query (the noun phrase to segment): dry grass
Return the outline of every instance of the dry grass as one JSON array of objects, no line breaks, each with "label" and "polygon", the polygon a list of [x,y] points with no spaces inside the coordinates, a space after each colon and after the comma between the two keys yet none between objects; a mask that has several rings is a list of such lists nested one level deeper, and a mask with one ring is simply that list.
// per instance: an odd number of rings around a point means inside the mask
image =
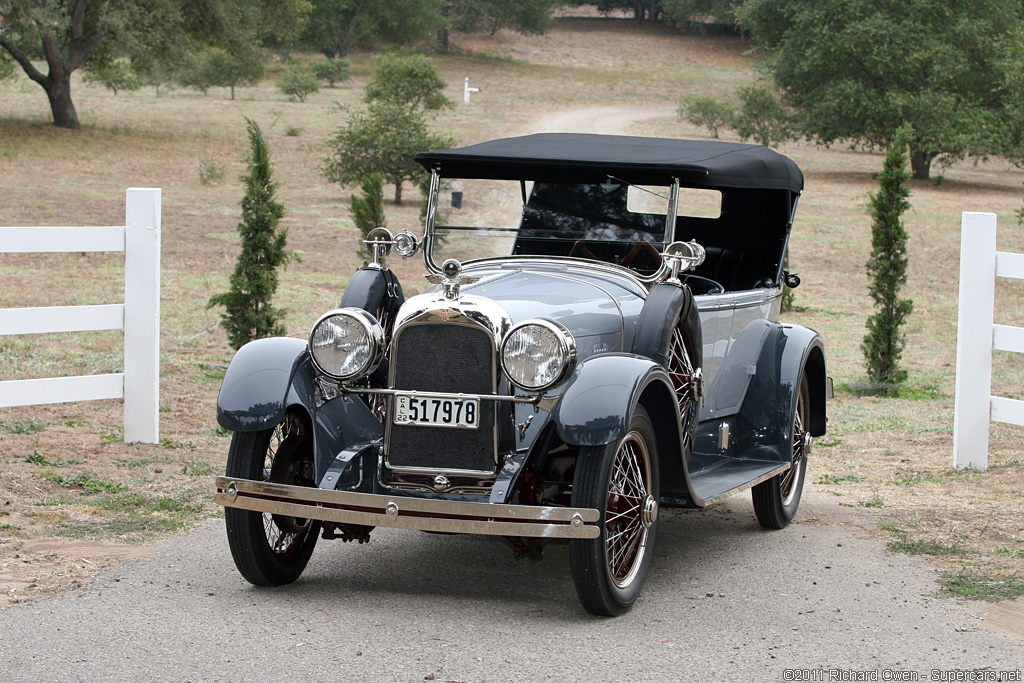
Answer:
[{"label": "dry grass", "polygon": [[[216,313],[203,307],[210,294],[224,290],[237,252],[235,235],[246,146],[243,116],[257,119],[268,137],[291,246],[303,259],[284,272],[276,301],[288,309],[287,329],[301,336],[319,313],[336,303],[355,262],[355,230],[348,216],[349,190],[326,184],[317,172],[329,134],[342,123],[333,103],[356,104],[368,74],[368,56],[356,54],[353,80],[294,104],[276,92],[272,78],[227,100],[227,92],[145,91],[115,95],[76,81],[73,94],[86,130],[72,133],[49,126],[41,89],[24,79],[0,86],[0,225],[109,225],[123,223],[124,190],[132,186],[163,187],[162,445],[126,445],[120,441],[121,403],[103,402],[0,410],[0,590],[15,600],[55,591],[122,556],[117,551],[97,560],[94,541],[142,542],[179,530],[213,509],[207,492],[210,476],[223,468],[228,440],[214,422],[219,379],[231,356]],[[998,160],[949,167],[943,184],[914,183],[909,227],[911,272],[907,292],[917,305],[907,331],[910,386],[902,398],[885,400],[841,394],[830,405],[830,433],[818,442],[810,475],[810,492],[835,497],[841,505],[877,508],[897,551],[930,553],[952,569],[997,576],[1024,576],[1024,516],[1019,492],[1024,488],[1024,429],[993,425],[989,472],[954,472],[951,456],[960,211],[985,210],[1000,215],[999,249],[1024,252],[1024,236],[1013,216],[1021,204],[1023,174]],[[663,28],[575,15],[559,21],[548,36],[456,36],[459,53],[435,58],[458,105],[437,124],[465,143],[532,131],[543,116],[562,109],[607,104],[675,105],[686,93],[727,95],[753,78],[753,65],[740,41],[723,37],[680,36]],[[804,168],[808,183],[794,231],[792,266],[804,278],[795,302],[805,308],[788,318],[822,332],[837,387],[862,380],[860,344],[869,307],[863,266],[871,243],[866,203],[881,156],[799,143],[782,148]],[[0,256],[0,307],[119,301],[123,266],[115,256]],[[0,379],[119,370],[119,334],[0,337]],[[994,371],[997,393],[1024,398],[1024,363],[999,353]],[[1000,283],[996,310],[1001,322],[1024,324],[1024,283]],[[704,132],[667,118],[639,123],[633,133],[690,137]],[[404,207],[387,206],[390,227],[419,229],[415,191]],[[394,264],[408,291],[423,289],[419,262]],[[59,555],[39,538],[74,538],[79,545]],[[468,107],[461,104],[462,78],[484,87]],[[201,172],[214,166],[225,173],[223,181],[204,184]]]}]

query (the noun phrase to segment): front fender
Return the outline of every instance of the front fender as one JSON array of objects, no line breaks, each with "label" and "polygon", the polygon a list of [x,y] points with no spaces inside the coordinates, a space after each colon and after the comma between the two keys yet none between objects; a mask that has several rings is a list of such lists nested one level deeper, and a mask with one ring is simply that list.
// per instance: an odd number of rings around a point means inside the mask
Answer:
[{"label": "front fender", "polygon": [[259,431],[273,427],[283,419],[286,407],[285,400],[298,366],[303,360],[307,345],[305,341],[295,338],[276,337],[256,340],[241,347],[231,361],[224,377],[217,403],[217,420],[221,427],[233,431]]},{"label": "front fender", "polygon": [[570,379],[559,405],[555,421],[559,437],[568,444],[583,446],[598,446],[607,444],[623,437],[626,433],[632,413],[646,387],[653,382],[660,382],[671,388],[670,380],[664,369],[652,360],[640,356],[620,354],[601,354],[581,363]]}]

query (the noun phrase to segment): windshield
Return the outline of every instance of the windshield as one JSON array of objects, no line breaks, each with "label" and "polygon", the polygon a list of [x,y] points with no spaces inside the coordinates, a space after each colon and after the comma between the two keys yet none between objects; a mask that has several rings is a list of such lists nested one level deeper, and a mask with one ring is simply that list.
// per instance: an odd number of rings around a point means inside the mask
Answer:
[{"label": "windshield", "polygon": [[[464,261],[478,258],[533,255],[590,259],[627,267],[642,275],[651,275],[659,269],[666,233],[666,213],[671,187],[637,187],[609,178],[609,182],[600,184],[537,183],[518,181],[466,180],[442,181],[434,224],[433,261],[438,264],[449,257]],[[652,197],[654,202],[636,201],[637,194]]]}]

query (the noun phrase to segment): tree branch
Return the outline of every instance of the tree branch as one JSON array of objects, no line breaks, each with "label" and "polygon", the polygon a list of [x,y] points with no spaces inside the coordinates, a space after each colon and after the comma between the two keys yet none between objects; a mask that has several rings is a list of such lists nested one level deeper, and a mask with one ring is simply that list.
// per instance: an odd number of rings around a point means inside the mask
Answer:
[{"label": "tree branch", "polygon": [[0,47],[2,47],[17,61],[29,78],[36,82],[45,88],[49,79],[36,69],[27,56],[15,45],[6,32],[0,32]]},{"label": "tree branch", "polygon": [[71,15],[71,26],[69,55],[66,66],[69,73],[79,68],[91,55],[98,47],[104,35],[101,30],[86,38],[84,31],[84,22],[86,6],[86,0],[76,0]]}]

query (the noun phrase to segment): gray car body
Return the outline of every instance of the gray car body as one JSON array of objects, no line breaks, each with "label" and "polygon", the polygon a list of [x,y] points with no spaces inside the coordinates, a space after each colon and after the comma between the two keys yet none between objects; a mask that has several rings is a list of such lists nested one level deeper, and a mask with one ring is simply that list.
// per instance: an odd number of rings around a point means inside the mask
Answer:
[{"label": "gray car body", "polygon": [[[467,266],[466,274],[481,278],[461,291],[494,301],[507,312],[513,323],[539,317],[559,321],[577,339],[578,365],[569,380],[549,392],[544,406],[516,405],[515,423],[525,426],[513,452],[508,452],[487,501],[497,503],[508,502],[518,477],[532,458],[543,457],[550,429],[566,444],[586,446],[608,444],[624,436],[633,407],[642,402],[654,416],[672,417],[671,383],[665,370],[651,359],[631,354],[634,333],[647,293],[633,278],[580,264],[532,263],[523,258],[501,262]],[[818,334],[804,327],[776,323],[781,289],[769,287],[753,290],[696,296],[702,328],[706,386],[694,458],[687,463],[679,431],[658,427],[662,505],[702,506],[718,497],[757,483],[754,475],[733,473],[729,465],[749,459],[786,464],[791,453],[791,424],[802,374],[811,378],[811,435],[825,433],[825,380],[824,346]],[[317,480],[323,488],[329,475],[332,487],[368,493],[384,493],[376,471],[381,465],[377,447],[385,431],[363,401],[353,395],[325,396],[316,381],[316,373],[303,340],[278,338],[255,341],[241,348],[227,370],[218,401],[218,423],[231,431],[258,431],[275,426],[289,410],[304,410],[312,422]],[[390,495],[480,500],[479,495],[387,490]],[[434,290],[404,303],[415,308],[419,299],[439,296]],[[734,436],[725,444],[718,438],[724,424]]]}]

